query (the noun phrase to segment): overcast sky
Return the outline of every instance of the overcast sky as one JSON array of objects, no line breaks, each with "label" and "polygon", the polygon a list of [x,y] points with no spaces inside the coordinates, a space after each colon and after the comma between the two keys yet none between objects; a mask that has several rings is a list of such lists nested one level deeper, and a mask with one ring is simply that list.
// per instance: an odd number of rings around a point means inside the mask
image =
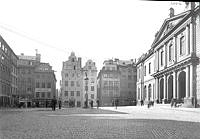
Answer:
[{"label": "overcast sky", "polygon": [[146,1],[127,0],[16,0],[0,0],[0,34],[6,41],[16,54],[19,55],[23,53],[26,55],[35,55],[35,50],[36,48],[41,55],[41,61],[49,63],[56,72],[57,84],[58,89],[61,78],[62,62],[67,60],[71,52],[74,51],[76,56],[82,57],[82,67],[88,59],[92,59],[96,64],[99,72],[103,65],[103,61],[112,58],[118,58],[122,60],[128,60],[138,58],[149,49],[154,39],[155,33],[159,30],[165,19],[169,17],[169,8],[172,7],[175,9],[175,14],[177,14],[184,11],[185,4],[181,2],[176,3],[168,1],[166,2]]}]

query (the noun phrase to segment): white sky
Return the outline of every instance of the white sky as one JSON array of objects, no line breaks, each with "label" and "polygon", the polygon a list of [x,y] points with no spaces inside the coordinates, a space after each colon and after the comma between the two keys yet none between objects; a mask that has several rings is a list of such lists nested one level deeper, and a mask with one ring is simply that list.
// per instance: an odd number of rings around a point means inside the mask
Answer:
[{"label": "white sky", "polygon": [[74,51],[76,56],[82,57],[82,67],[88,59],[92,59],[96,64],[99,72],[103,65],[103,61],[112,58],[118,58],[122,60],[128,60],[138,58],[149,49],[154,39],[155,33],[159,30],[165,19],[169,17],[169,8],[172,7],[175,9],[175,14],[183,12],[185,5],[184,3],[173,4],[176,2],[164,1],[166,2],[151,1],[125,0],[16,0],[0,0],[0,34],[6,41],[16,54],[35,55],[35,50],[36,48],[41,55],[41,61],[49,63],[56,72],[57,84],[58,89],[61,76],[62,62],[67,60],[72,50]]}]

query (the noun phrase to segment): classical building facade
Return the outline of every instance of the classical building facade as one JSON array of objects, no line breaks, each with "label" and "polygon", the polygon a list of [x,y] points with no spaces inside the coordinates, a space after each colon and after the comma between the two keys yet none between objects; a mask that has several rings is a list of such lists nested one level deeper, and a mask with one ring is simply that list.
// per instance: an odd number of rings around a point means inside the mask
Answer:
[{"label": "classical building facade", "polygon": [[104,61],[104,65],[102,69],[99,73],[98,76],[97,81],[98,91],[98,98],[100,101],[100,105],[103,106],[112,106],[115,99],[118,99],[119,101],[119,105],[131,105],[131,102],[133,102],[133,100],[136,100],[136,66],[133,61],[125,61],[117,59],[114,60],[110,59],[112,60],[108,60]]},{"label": "classical building facade", "polygon": [[[195,107],[200,104],[200,74],[199,70],[200,66],[199,62],[200,52],[200,21],[199,2],[186,2],[188,9],[184,12],[174,16],[174,9],[170,7],[170,17],[166,19],[160,29],[156,34],[155,39],[151,47],[150,51],[154,51],[147,54],[143,57],[141,57],[137,63],[138,77],[137,88],[138,100],[147,98],[143,96],[147,96],[148,99],[156,100],[161,103],[169,103],[171,100],[173,98],[180,102],[183,102],[185,107]],[[149,65],[147,59],[152,58],[155,71],[151,73],[148,82],[152,82],[153,86],[150,87],[146,85],[145,89],[145,65]]]},{"label": "classical building facade", "polygon": [[1,35],[0,38],[0,107],[11,106],[17,105],[18,94],[17,93],[17,80],[18,76],[17,67],[17,62],[18,58],[11,48],[10,47],[2,37]]},{"label": "classical building facade", "polygon": [[61,73],[62,78],[61,85],[61,92],[62,102],[64,106],[69,107],[80,107],[84,105],[83,94],[83,80],[81,63],[81,59],[79,56],[78,58],[76,57],[74,52],[72,52],[67,61],[63,62],[63,65]]},{"label": "classical building facade", "polygon": [[85,102],[86,100],[89,106],[89,102],[93,101],[93,105],[96,106],[97,94],[97,68],[95,64],[96,63],[91,60],[88,60],[83,68],[83,87],[84,95],[83,93],[84,99]]},{"label": "classical building facade", "polygon": [[39,63],[41,64],[37,65],[34,71],[35,87],[34,97],[33,101],[36,107],[50,107],[51,105],[51,101],[55,96],[57,99],[56,86],[56,78],[54,72],[54,70],[52,70],[52,66],[49,65],[49,63]]}]

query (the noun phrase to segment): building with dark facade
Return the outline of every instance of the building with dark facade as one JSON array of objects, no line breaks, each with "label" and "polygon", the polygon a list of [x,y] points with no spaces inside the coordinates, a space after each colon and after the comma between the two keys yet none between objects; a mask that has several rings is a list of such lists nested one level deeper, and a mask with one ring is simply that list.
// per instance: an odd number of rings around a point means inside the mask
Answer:
[{"label": "building with dark facade", "polygon": [[18,99],[17,88],[17,77],[18,79],[17,70],[17,62],[18,58],[10,47],[2,37],[1,35],[0,38],[0,107],[11,106],[17,105],[16,104]]},{"label": "building with dark facade", "polygon": [[56,78],[54,72],[54,70],[52,70],[52,66],[49,65],[49,63],[40,63],[40,64],[36,66],[34,72],[35,86],[33,102],[36,107],[50,107],[51,105],[51,100],[55,97],[57,97],[56,86]]},{"label": "building with dark facade", "polygon": [[30,56],[24,55],[23,53],[20,55],[18,55],[19,59],[17,62],[18,68],[18,94],[20,98],[19,98],[21,102],[28,103],[28,106],[31,106],[32,100],[34,98],[35,88],[35,69],[40,63],[40,54],[36,54],[36,56]]},{"label": "building with dark facade", "polygon": [[104,65],[102,69],[100,71],[97,78],[97,96],[100,102],[101,107],[102,106],[112,106],[114,101],[117,99],[119,100],[119,105],[132,105],[132,101],[136,100],[136,67],[133,61],[125,61],[117,59],[114,60],[110,59],[112,60],[108,60],[104,61]]},{"label": "building with dark facade", "polygon": [[136,101],[136,87],[137,73],[136,66],[133,60],[128,61],[122,60],[117,60],[117,63],[118,69],[120,72],[120,98],[118,98],[122,101],[119,101],[120,105],[135,105]]}]

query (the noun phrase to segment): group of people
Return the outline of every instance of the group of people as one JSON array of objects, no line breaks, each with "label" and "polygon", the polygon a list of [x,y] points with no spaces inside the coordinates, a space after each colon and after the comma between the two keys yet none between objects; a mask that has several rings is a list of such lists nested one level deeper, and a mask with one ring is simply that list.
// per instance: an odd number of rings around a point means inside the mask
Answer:
[{"label": "group of people", "polygon": [[119,105],[119,100],[117,99],[113,100],[112,101],[112,106],[116,106],[115,107],[117,110],[117,106]]},{"label": "group of people", "polygon": [[[55,111],[57,103],[57,101],[55,97],[51,100],[51,106],[53,111]],[[58,101],[59,109],[61,109],[61,100],[59,99]]]}]

